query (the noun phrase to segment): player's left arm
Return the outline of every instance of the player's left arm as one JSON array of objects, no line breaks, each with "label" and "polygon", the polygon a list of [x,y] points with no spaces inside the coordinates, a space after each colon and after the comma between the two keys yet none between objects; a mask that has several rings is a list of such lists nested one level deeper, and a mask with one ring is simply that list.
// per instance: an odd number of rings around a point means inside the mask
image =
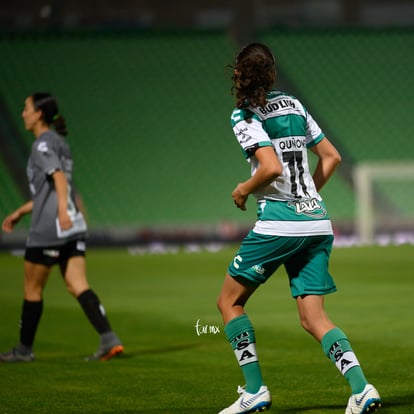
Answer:
[{"label": "player's left arm", "polygon": [[57,196],[58,208],[58,217],[60,226],[62,230],[67,230],[72,227],[72,222],[70,217],[68,213],[68,187],[67,180],[62,170],[57,170],[52,173],[53,179]]},{"label": "player's left arm", "polygon": [[317,155],[318,159],[317,165],[313,174],[313,178],[317,191],[318,191],[324,186],[331,176],[341,161],[341,157],[339,153],[326,137],[325,137],[314,146],[310,147],[311,151]]},{"label": "player's left arm", "polygon": [[263,147],[258,147],[254,154],[259,163],[259,166],[254,175],[247,180],[241,183],[239,183],[232,193],[232,197],[236,206],[242,210],[246,210],[246,203],[249,195],[253,193],[261,187],[267,185],[273,181],[277,176],[281,175],[283,171],[283,167],[279,160],[273,147],[274,146],[265,146]]}]

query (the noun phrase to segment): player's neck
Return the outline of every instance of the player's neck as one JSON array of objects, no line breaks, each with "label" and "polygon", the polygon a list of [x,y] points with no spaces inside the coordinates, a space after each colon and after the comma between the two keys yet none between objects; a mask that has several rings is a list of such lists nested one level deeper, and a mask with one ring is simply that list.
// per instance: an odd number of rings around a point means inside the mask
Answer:
[{"label": "player's neck", "polygon": [[34,127],[33,132],[35,136],[36,139],[42,134],[50,129],[49,128],[47,125],[43,124],[39,124]]}]

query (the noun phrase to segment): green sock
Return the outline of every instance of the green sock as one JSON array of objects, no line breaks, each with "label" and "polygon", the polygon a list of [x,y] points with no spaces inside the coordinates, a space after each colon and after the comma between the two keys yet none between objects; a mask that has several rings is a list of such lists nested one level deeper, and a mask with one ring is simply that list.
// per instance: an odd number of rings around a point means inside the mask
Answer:
[{"label": "green sock", "polygon": [[321,344],[325,353],[337,367],[342,374],[346,379],[351,387],[353,395],[354,394],[360,393],[368,382],[353,351],[346,335],[338,328],[334,328],[326,333],[322,339]]},{"label": "green sock", "polygon": [[231,320],[231,321],[227,323],[224,329],[228,339],[233,349],[244,376],[246,383],[246,391],[250,393],[256,393],[260,388],[263,385],[261,371],[258,360],[255,345],[255,336],[253,327],[248,317],[244,314]]}]

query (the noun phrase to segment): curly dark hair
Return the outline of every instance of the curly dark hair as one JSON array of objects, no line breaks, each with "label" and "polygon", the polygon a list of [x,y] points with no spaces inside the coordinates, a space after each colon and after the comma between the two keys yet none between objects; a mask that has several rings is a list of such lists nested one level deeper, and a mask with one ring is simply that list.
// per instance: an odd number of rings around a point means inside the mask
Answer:
[{"label": "curly dark hair", "polygon": [[233,85],[231,89],[232,93],[236,95],[236,106],[240,108],[248,106],[259,107],[266,105],[266,95],[272,88],[276,81],[276,75],[275,60],[271,51],[266,45],[259,43],[250,43],[241,49],[236,57],[234,67],[233,65],[234,72],[232,77]]}]

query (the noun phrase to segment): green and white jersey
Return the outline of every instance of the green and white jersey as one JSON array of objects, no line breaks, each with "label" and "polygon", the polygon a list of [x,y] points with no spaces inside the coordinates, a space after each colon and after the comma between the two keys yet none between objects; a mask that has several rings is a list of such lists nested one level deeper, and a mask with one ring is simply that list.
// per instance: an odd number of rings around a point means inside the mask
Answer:
[{"label": "green and white jersey", "polygon": [[[33,143],[27,167],[27,172],[33,203],[30,232],[26,243],[27,247],[39,247],[63,245],[70,240],[86,234],[86,224],[84,218],[75,205],[75,198],[72,186],[72,169],[73,163],[69,147],[65,140],[53,131],[49,130],[38,137]],[[72,226],[69,230],[61,231],[57,216],[58,204],[52,175],[56,170],[64,171],[68,184],[68,213],[72,220]]]},{"label": "green and white jersey", "polygon": [[270,184],[261,188],[254,194],[258,202],[258,220],[253,230],[257,233],[263,234],[287,236],[301,236],[327,234],[332,234],[332,227],[323,200],[317,191],[309,169],[307,149],[320,142],[325,136],[316,122],[303,106],[298,99],[279,91],[273,91],[268,94],[268,104],[264,107],[249,107],[241,109],[234,109],[231,116],[231,122],[233,130],[247,160],[251,166],[251,174],[254,175],[259,165],[254,153],[257,148],[267,146],[273,147],[283,167],[283,172]]}]

